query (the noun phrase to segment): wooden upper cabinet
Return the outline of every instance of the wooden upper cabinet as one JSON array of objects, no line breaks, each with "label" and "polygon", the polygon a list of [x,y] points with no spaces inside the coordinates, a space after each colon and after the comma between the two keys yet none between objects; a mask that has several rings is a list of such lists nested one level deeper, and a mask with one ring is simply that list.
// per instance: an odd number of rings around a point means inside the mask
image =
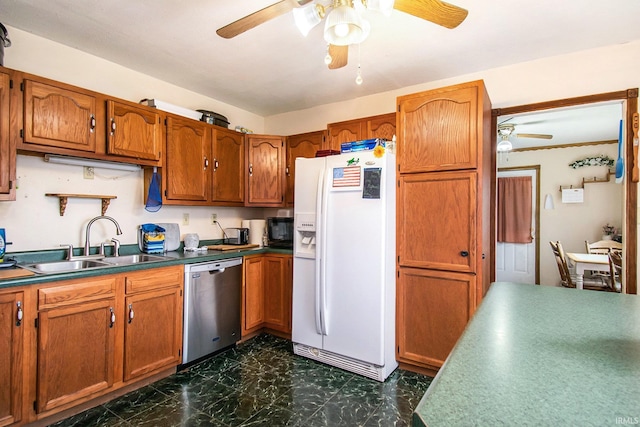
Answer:
[{"label": "wooden upper cabinet", "polygon": [[397,228],[397,253],[399,266],[426,268],[472,273],[476,271],[477,230],[476,226],[477,220],[477,176],[476,172],[445,172],[401,175],[399,181],[397,204],[403,208],[398,209]]},{"label": "wooden upper cabinet", "polygon": [[326,135],[324,131],[313,132],[289,136],[287,138],[287,147],[286,177],[287,185],[285,199],[285,205],[291,207],[294,203],[295,165],[295,158],[314,158],[317,151],[322,149]]},{"label": "wooden upper cabinet", "polygon": [[442,170],[471,169],[478,167],[478,142],[482,135],[483,110],[481,102],[482,98],[479,87],[475,83],[456,86],[404,96],[398,98],[398,138],[397,155],[400,173],[412,173]]},{"label": "wooden upper cabinet", "polygon": [[340,151],[342,143],[355,141],[364,139],[365,130],[362,129],[364,124],[362,119],[357,119],[348,121],[333,123],[328,125],[328,133],[329,149],[333,150]]},{"label": "wooden upper cabinet", "polygon": [[396,114],[393,113],[386,114],[367,118],[366,125],[366,139],[379,138],[386,140],[391,140],[396,134]]},{"label": "wooden upper cabinet", "polygon": [[96,152],[96,128],[97,124],[96,103],[96,97],[92,94],[64,84],[55,85],[37,81],[26,79],[23,82],[24,97],[23,102],[24,110],[23,121],[23,143],[36,145],[70,149],[78,151]]},{"label": "wooden upper cabinet", "polygon": [[107,131],[107,153],[111,154],[139,159],[160,160],[164,129],[159,112],[137,104],[108,100],[107,107],[108,126]]},{"label": "wooden upper cabinet", "polygon": [[212,201],[227,205],[237,205],[241,206],[244,204],[245,188],[245,170],[244,166],[245,158],[245,149],[244,134],[231,130],[221,128],[216,126],[213,131],[214,138],[212,167],[213,171],[212,178]]},{"label": "wooden upper cabinet", "polygon": [[368,139],[379,138],[387,140],[391,140],[396,132],[396,112],[386,114],[333,123],[328,125],[328,144],[330,149],[340,151],[342,143]]},{"label": "wooden upper cabinet", "polygon": [[23,343],[25,326],[24,321],[18,321],[18,310],[24,310],[24,292],[18,290],[0,294],[0,340],[3,344],[3,349],[0,353],[0,390],[0,425],[5,426],[21,421],[22,404],[22,372],[27,363],[23,359]]},{"label": "wooden upper cabinet", "polygon": [[210,163],[211,131],[210,126],[205,123],[176,116],[167,115],[167,124],[166,154],[163,175],[166,201],[208,201],[210,192]]},{"label": "wooden upper cabinet", "polygon": [[12,183],[15,181],[16,155],[15,148],[10,137],[10,77],[8,73],[0,71],[0,200],[15,200],[15,185]]},{"label": "wooden upper cabinet", "polygon": [[246,139],[246,175],[247,179],[245,203],[246,206],[279,207],[284,206],[285,180],[285,156],[284,137],[263,135],[247,134]]}]

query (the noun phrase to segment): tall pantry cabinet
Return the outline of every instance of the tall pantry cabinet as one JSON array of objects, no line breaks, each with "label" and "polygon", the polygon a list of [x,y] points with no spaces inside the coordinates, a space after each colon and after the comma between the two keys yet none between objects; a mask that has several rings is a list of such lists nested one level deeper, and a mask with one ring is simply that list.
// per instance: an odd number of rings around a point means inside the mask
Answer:
[{"label": "tall pantry cabinet", "polygon": [[399,362],[432,371],[441,367],[488,288],[490,269],[490,227],[492,218],[489,201],[495,178],[495,157],[491,139],[491,106],[483,81],[477,81],[400,97],[397,99],[398,129],[397,157],[398,161],[397,223],[397,358]]}]

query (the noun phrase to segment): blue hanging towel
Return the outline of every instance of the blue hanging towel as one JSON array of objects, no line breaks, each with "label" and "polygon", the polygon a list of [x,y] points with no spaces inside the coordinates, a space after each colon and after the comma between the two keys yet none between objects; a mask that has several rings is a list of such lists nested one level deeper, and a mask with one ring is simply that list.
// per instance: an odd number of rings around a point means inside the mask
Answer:
[{"label": "blue hanging towel", "polygon": [[154,167],[152,177],[148,191],[148,194],[145,206],[145,210],[152,212],[157,212],[162,206],[162,199],[160,190],[160,186],[159,177],[157,173],[157,169],[158,168]]}]

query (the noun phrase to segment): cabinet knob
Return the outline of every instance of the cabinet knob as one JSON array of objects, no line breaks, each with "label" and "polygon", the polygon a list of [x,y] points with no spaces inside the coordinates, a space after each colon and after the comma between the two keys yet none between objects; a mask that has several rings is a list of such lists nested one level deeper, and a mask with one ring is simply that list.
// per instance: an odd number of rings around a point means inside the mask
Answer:
[{"label": "cabinet knob", "polygon": [[218,168],[219,167],[219,163],[217,159],[214,159],[214,170],[215,172]]},{"label": "cabinet knob", "polygon": [[114,134],[116,130],[116,123],[114,119],[112,117],[111,119],[111,135],[115,135]]},{"label": "cabinet knob", "polygon": [[96,126],[96,122],[95,115],[91,114],[90,117],[90,131],[91,133],[94,132]]},{"label": "cabinet knob", "polygon": [[204,160],[204,170],[206,170],[207,169],[209,165],[209,161],[207,157],[205,157]]},{"label": "cabinet knob", "polygon": [[129,304],[129,316],[128,323],[132,323],[134,316],[134,311],[132,307],[132,304]]},{"label": "cabinet knob", "polygon": [[467,257],[469,256],[469,252],[467,251],[461,251],[460,254],[462,257]]},{"label": "cabinet knob", "polygon": [[15,304],[17,305],[16,322],[16,326],[20,326],[23,318],[23,311],[21,301],[19,301]]},{"label": "cabinet knob", "polygon": [[253,170],[252,164],[250,164],[249,167],[249,176],[252,176]]},{"label": "cabinet knob", "polygon": [[113,307],[110,307],[110,323],[109,327],[111,328],[114,326],[116,319],[116,318]]}]

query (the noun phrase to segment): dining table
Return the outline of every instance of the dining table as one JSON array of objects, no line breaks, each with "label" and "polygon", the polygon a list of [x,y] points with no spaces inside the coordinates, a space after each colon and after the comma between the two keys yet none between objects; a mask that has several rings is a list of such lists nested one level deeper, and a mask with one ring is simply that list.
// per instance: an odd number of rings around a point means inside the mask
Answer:
[{"label": "dining table", "polygon": [[575,268],[575,280],[577,289],[584,289],[584,271],[600,271],[609,272],[609,259],[607,254],[599,254],[577,253],[567,252],[566,256]]}]

